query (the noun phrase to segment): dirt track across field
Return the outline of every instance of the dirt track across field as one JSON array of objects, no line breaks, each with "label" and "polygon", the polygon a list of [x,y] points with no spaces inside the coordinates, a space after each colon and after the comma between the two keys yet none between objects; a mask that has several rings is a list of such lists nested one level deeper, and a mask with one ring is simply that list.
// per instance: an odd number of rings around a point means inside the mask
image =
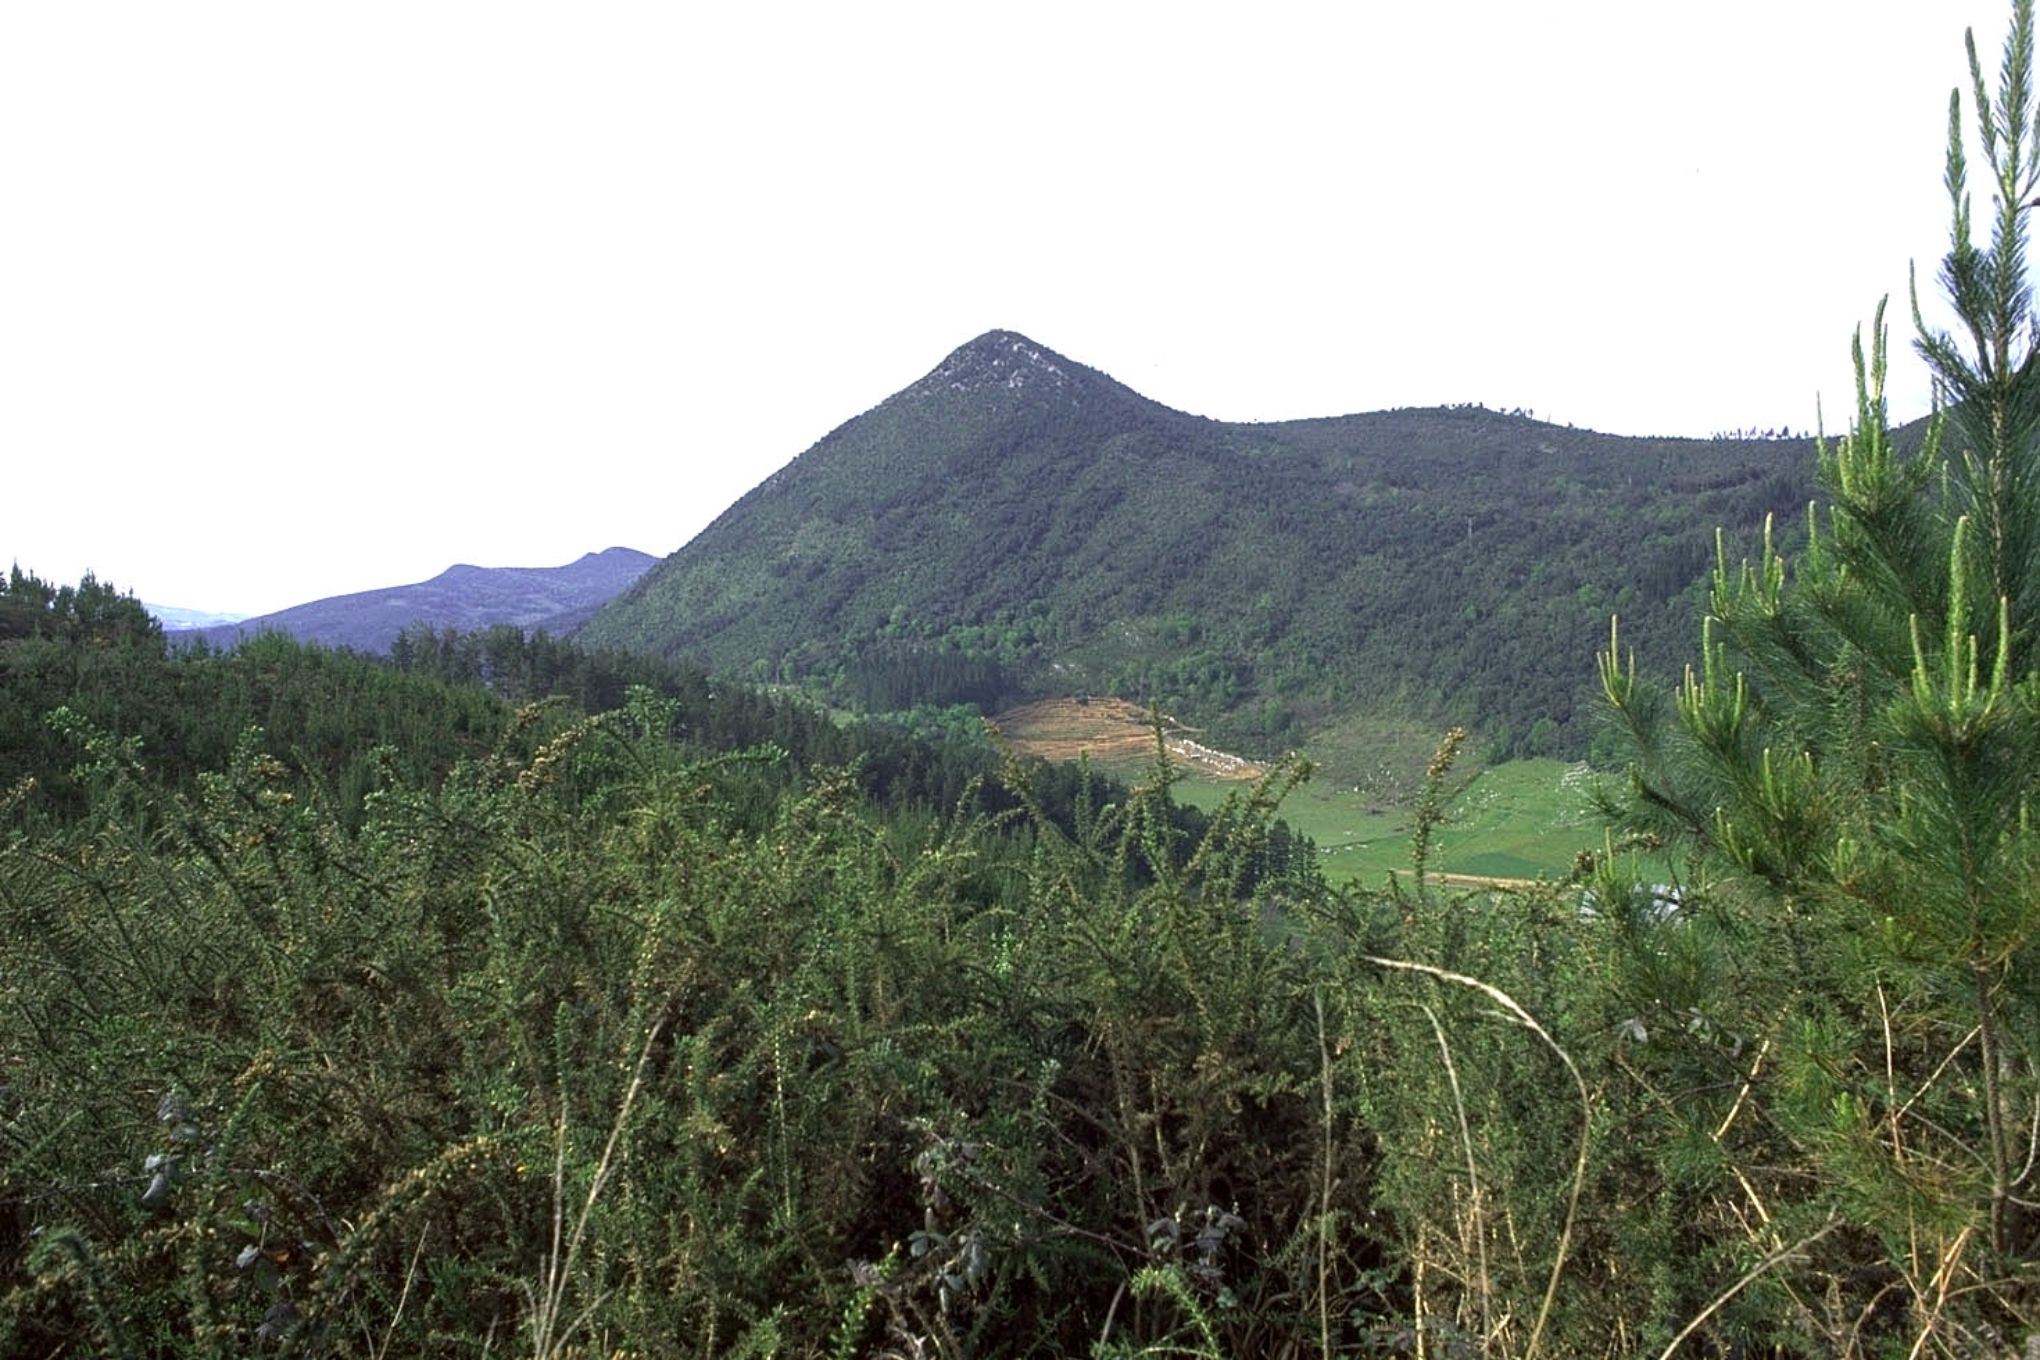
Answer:
[{"label": "dirt track across field", "polygon": [[[1539,886],[1539,880],[1443,872],[1433,872],[1426,875],[1429,881],[1449,887],[1461,888],[1492,889],[1500,891],[1524,891]],[[1394,870],[1400,877],[1409,877],[1409,870]]]},{"label": "dirt track across field", "polygon": [[[1154,736],[1148,711],[1128,701],[1115,698],[1043,700],[1010,709],[990,721],[1017,751],[1052,761],[1072,761],[1085,754],[1100,765],[1133,766],[1153,759]],[[1163,718],[1164,741],[1172,759],[1202,775],[1220,779],[1249,780],[1263,776],[1265,768],[1248,760],[1204,746],[1192,739],[1193,730]]]}]

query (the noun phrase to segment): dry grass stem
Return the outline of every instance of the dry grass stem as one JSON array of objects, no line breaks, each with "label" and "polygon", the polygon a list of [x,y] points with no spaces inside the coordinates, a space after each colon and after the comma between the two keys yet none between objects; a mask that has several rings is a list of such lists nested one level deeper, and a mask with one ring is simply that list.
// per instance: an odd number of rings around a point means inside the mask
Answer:
[{"label": "dry grass stem", "polygon": [[1422,1009],[1431,1023],[1441,1054],[1453,1099],[1462,1148],[1466,1159],[1469,1193],[1468,1216],[1477,1259],[1478,1290],[1481,1315],[1481,1335],[1491,1340],[1496,1331],[1492,1316],[1491,1286],[1486,1249],[1486,1232],[1478,1167],[1458,1076],[1450,1045],[1441,1022],[1430,1006],[1423,1004]]},{"label": "dry grass stem", "polygon": [[595,1207],[616,1166],[616,1154],[632,1107],[643,1085],[645,1069],[665,1022],[663,1017],[651,1026],[637,1059],[630,1082],[616,1114],[595,1173],[575,1221],[573,1231],[562,1252],[562,1237],[564,1232],[566,1116],[564,1103],[556,1130],[556,1152],[553,1183],[553,1241],[547,1257],[542,1293],[534,1295],[526,1289],[532,1305],[533,1353],[537,1360],[550,1360],[563,1352],[567,1342],[586,1322],[603,1297],[591,1301],[568,1325],[560,1325],[569,1285]]},{"label": "dry grass stem", "polygon": [[1331,1360],[1332,1350],[1329,1321],[1331,1202],[1334,1180],[1334,1092],[1331,1055],[1326,1035],[1322,992],[1313,991],[1313,998],[1321,1063],[1321,1085],[1323,1128],[1323,1151],[1319,1217],[1318,1294],[1321,1357]]},{"label": "dry grass stem", "polygon": [[1425,975],[1479,992],[1503,1008],[1509,1017],[1531,1031],[1556,1055],[1575,1082],[1582,1109],[1580,1136],[1564,1219],[1547,1286],[1524,1352],[1525,1360],[1536,1355],[1556,1297],[1557,1290],[1569,1254],[1579,1200],[1585,1182],[1591,1134],[1592,1102],[1587,1086],[1572,1058],[1531,1014],[1505,992],[1484,981],[1425,964],[1365,955],[1366,961],[1380,967]]},{"label": "dry grass stem", "polygon": [[1697,1315],[1679,1332],[1660,1354],[1658,1360],[1669,1360],[1683,1342],[1746,1287],[1772,1268],[1798,1254],[1841,1225],[1840,1218],[1831,1218],[1824,1226],[1796,1243],[1773,1252],[1748,1271]]}]

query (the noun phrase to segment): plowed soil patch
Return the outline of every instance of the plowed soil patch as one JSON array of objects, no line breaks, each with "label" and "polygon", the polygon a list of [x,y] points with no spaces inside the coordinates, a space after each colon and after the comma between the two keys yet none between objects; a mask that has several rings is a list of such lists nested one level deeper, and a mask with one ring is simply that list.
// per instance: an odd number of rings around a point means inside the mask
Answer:
[{"label": "plowed soil patch", "polygon": [[[1017,751],[1052,761],[1072,761],[1085,754],[1100,765],[1136,766],[1153,758],[1154,738],[1149,711],[1121,698],[1045,699],[1014,708],[992,718],[993,724]],[[1194,730],[1163,718],[1164,742],[1172,759],[1199,774],[1222,779],[1252,780],[1266,773],[1263,766],[1194,741]]]}]

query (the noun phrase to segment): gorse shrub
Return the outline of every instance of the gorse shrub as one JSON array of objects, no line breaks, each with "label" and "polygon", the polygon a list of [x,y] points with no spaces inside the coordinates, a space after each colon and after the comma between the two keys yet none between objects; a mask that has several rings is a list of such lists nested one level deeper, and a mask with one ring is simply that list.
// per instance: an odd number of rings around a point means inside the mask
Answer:
[{"label": "gorse shrub", "polygon": [[70,716],[91,801],[87,815],[62,827],[16,816],[1,863],[10,1084],[6,1172],[19,1280],[6,1305],[15,1343],[33,1351],[80,1336],[147,1355],[232,1351],[263,1335],[324,1353],[630,1344],[679,1354],[914,1343],[957,1354],[1169,1336],[1182,1322],[1165,1295],[1126,1297],[1138,1270],[1173,1270],[1251,1333],[1298,1284],[1273,1258],[1311,1211],[1312,1106],[1295,1060],[1314,1046],[1295,945],[1238,886],[1250,878],[1290,895],[1316,886],[1267,874],[1271,793],[1240,799],[1201,842],[1177,844],[1164,769],[1119,805],[1085,794],[1073,834],[1023,814],[973,812],[888,828],[844,777],[821,777],[758,819],[751,773],[776,751],[694,760],[672,745],[658,699],[639,691],[622,712],[590,720],[519,714],[500,746],[428,789],[389,773],[352,827],[249,734],[230,765],[187,795],[153,786],[131,747]]}]

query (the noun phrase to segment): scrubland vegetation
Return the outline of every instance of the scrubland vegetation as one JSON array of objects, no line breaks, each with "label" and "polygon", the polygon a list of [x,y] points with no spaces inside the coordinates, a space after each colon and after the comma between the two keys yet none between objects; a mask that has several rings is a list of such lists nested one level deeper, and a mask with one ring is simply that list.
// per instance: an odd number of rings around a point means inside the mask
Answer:
[{"label": "scrubland vegetation", "polygon": [[1882,318],[1858,347],[1859,408],[1818,466],[1824,502],[1794,532],[1721,553],[1685,679],[1655,685],[1614,631],[1599,666],[1609,768],[1595,795],[1603,849],[1528,891],[1463,893],[1437,879],[1436,840],[1467,734],[1446,734],[1419,790],[1398,883],[1336,887],[1274,817],[1305,768],[1294,759],[1194,814],[1161,754],[1131,786],[1009,758],[935,714],[918,731],[848,722],[693,671],[505,633],[409,637],[386,663],[269,640],[226,655],[170,655],[134,600],[92,580],[62,591],[16,571],[0,621],[0,1353],[123,1356],[1992,1356],[2030,1354],[2040,1327],[2040,846],[2031,823],[2040,743],[2040,390],[2020,206],[2035,197],[2031,6],[2021,0],[1994,96],[1978,68],[1950,140],[1954,243],[1942,274],[1966,331],[1920,338],[1948,405],[1921,449],[1900,453],[1885,423]]}]

